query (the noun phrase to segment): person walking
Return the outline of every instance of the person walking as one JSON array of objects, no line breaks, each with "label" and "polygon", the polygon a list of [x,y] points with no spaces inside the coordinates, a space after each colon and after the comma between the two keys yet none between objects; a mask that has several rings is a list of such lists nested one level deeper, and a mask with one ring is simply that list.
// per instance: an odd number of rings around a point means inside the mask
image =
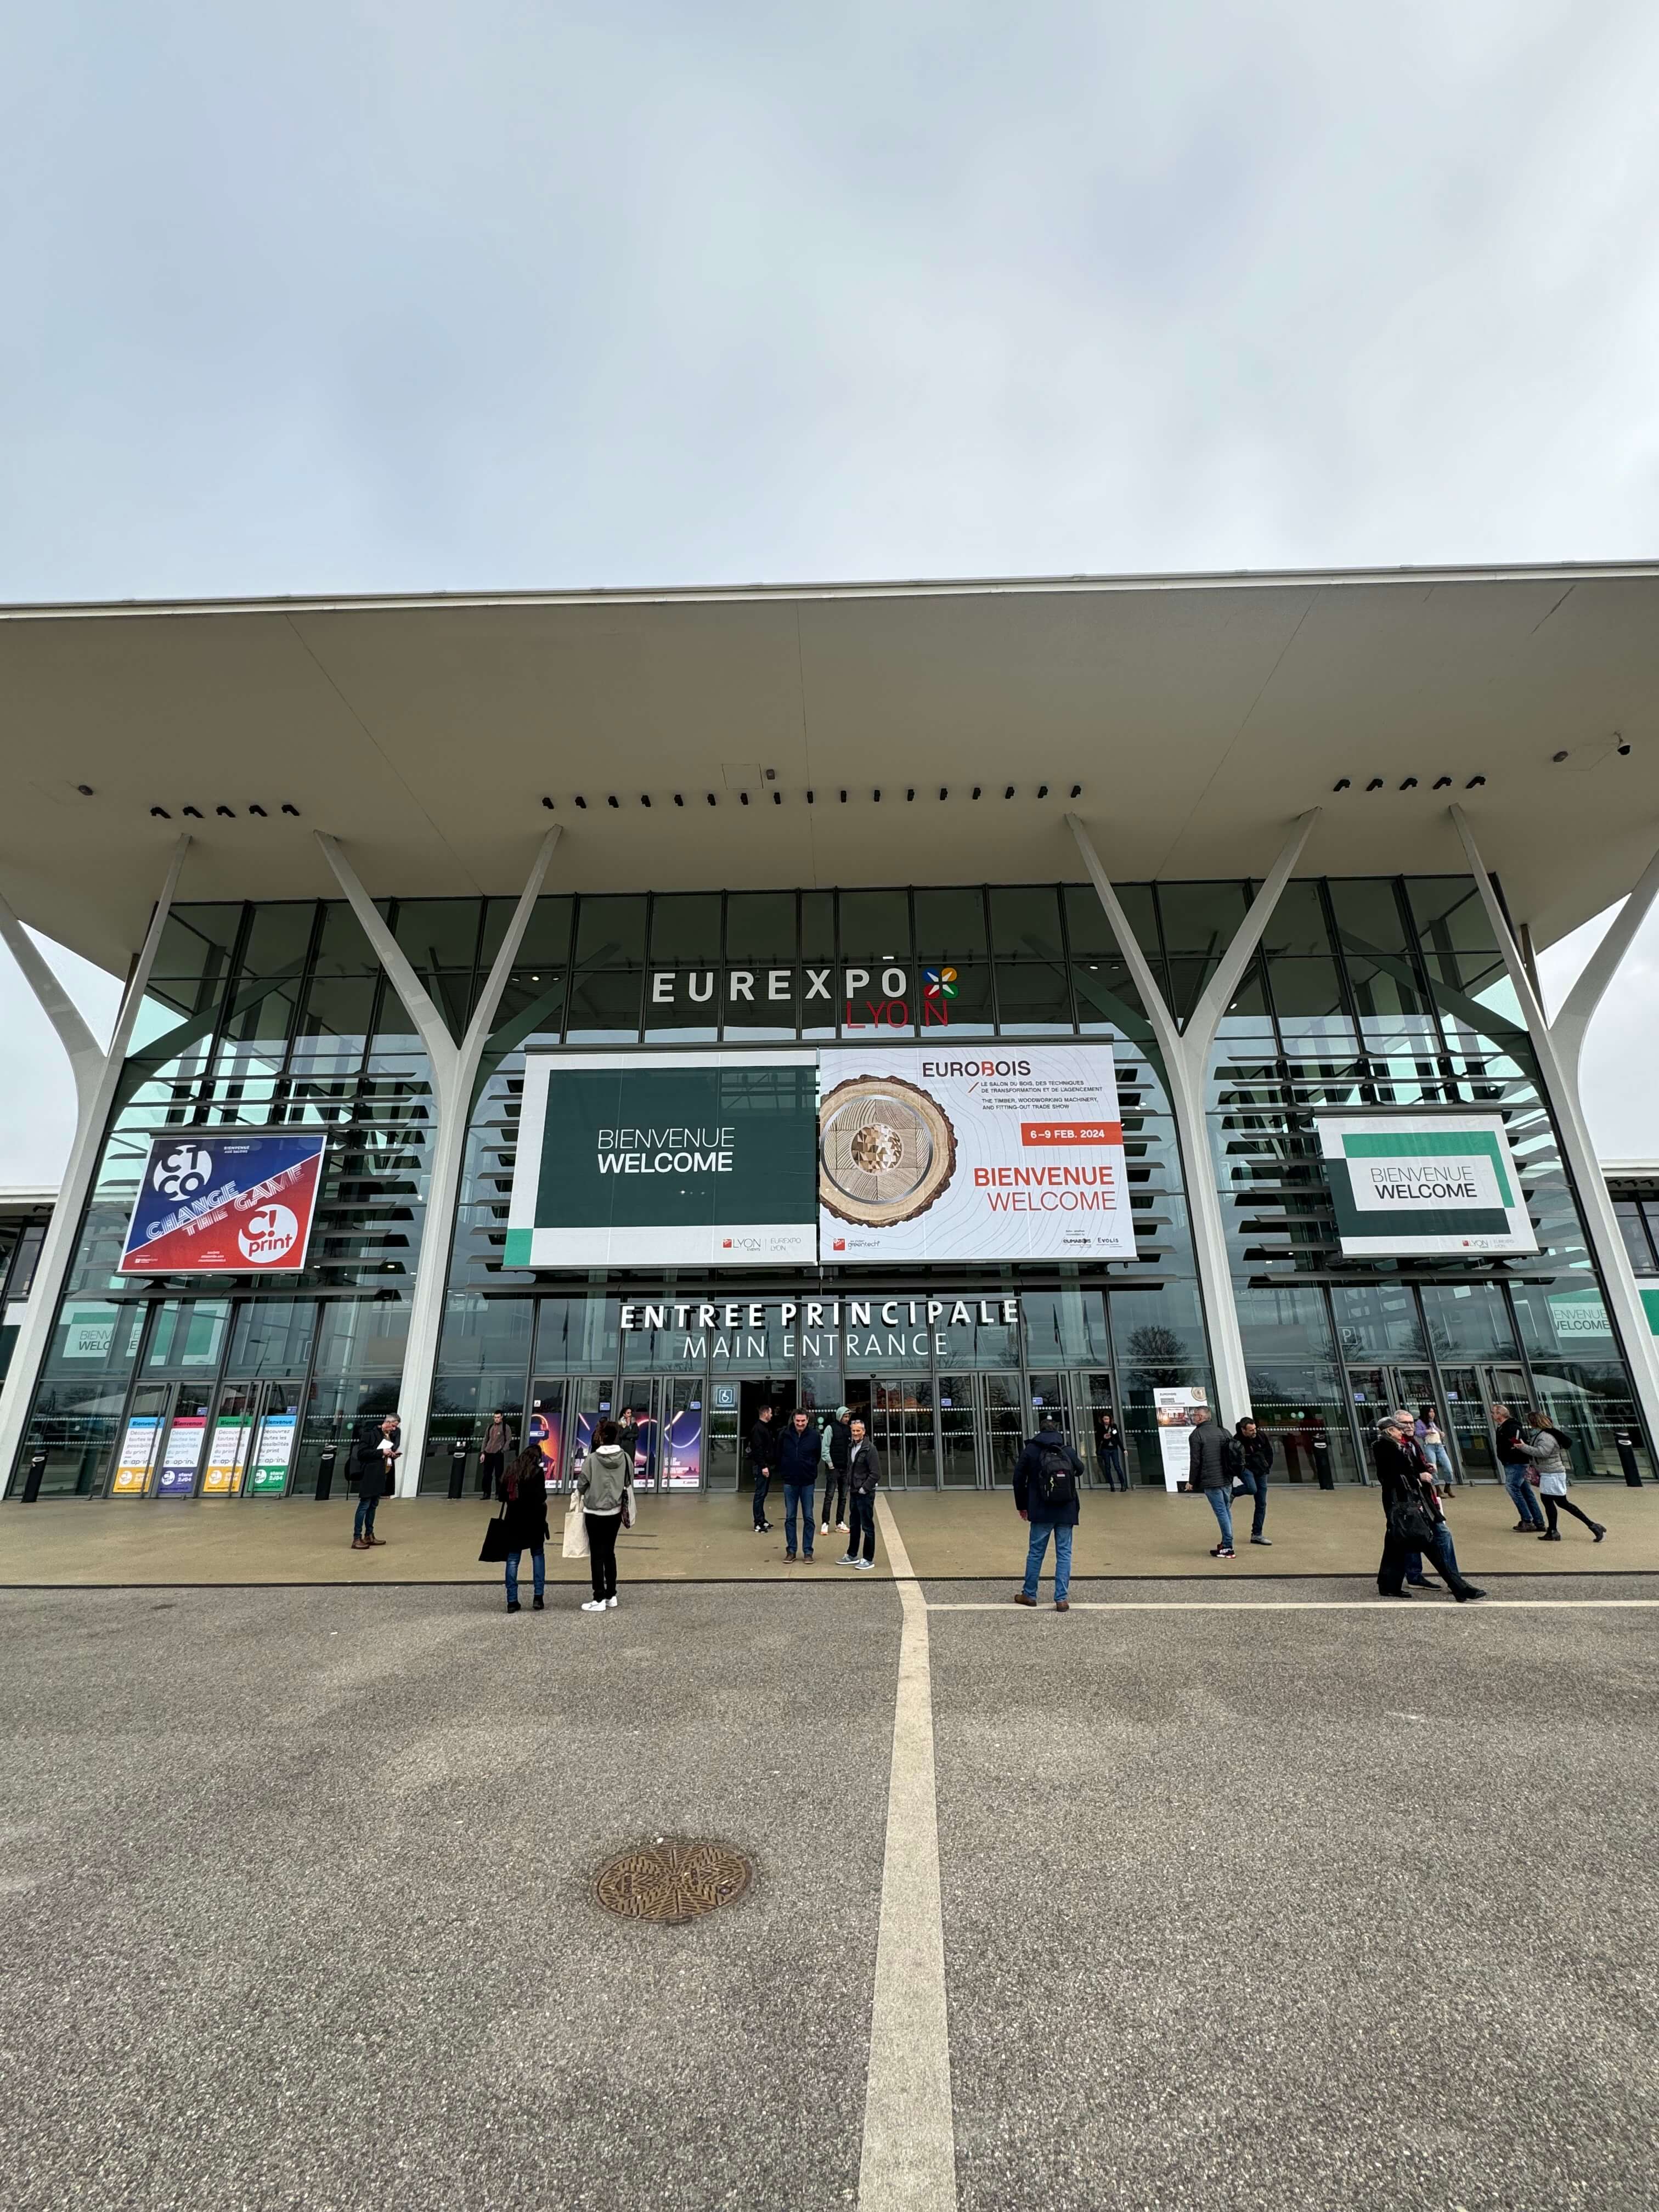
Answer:
[{"label": "person walking", "polygon": [[395,1413],[383,1417],[377,1432],[370,1427],[355,1448],[358,1462],[358,1500],[354,1522],[353,1548],[367,1549],[386,1542],[374,1534],[374,1520],[379,1500],[394,1486],[396,1462],[401,1455],[400,1425]]},{"label": "person walking", "polygon": [[1518,1518],[1513,1533],[1545,1533],[1547,1524],[1534,1494],[1531,1472],[1531,1460],[1522,1440],[1522,1423],[1506,1405],[1494,1401],[1489,1409],[1495,1426],[1495,1444],[1505,1487],[1517,1510]]},{"label": "person walking", "polygon": [[1547,1526],[1540,1541],[1561,1541],[1557,1515],[1564,1511],[1586,1526],[1598,1545],[1607,1534],[1606,1526],[1592,1519],[1568,1498],[1570,1439],[1534,1408],[1528,1413],[1524,1441],[1531,1455]]},{"label": "person walking", "polygon": [[1079,1522],[1080,1492],[1084,1474],[1082,1462],[1060,1431],[1056,1415],[1048,1411],[1042,1414],[1038,1434],[1026,1443],[1014,1471],[1013,1484],[1016,1508],[1030,1526],[1024,1584],[1014,1601],[1030,1607],[1037,1604],[1041,1574],[1051,1536],[1054,1544],[1054,1609],[1068,1612],[1073,1532]]},{"label": "person walking", "polygon": [[838,1407],[833,1419],[825,1422],[821,1442],[820,1467],[824,1489],[821,1534],[829,1534],[832,1522],[839,1531],[848,1531],[848,1472],[852,1449],[848,1408],[844,1405]]},{"label": "person walking", "polygon": [[1097,1448],[1102,1472],[1107,1488],[1127,1492],[1124,1437],[1109,1408],[1101,1410],[1097,1418]]},{"label": "person walking", "polygon": [[515,1432],[500,1409],[492,1412],[481,1443],[479,1471],[482,1487],[487,1495],[501,1496],[501,1485],[507,1455],[514,1450]]},{"label": "person walking", "polygon": [[757,1408],[757,1417],[750,1434],[748,1448],[753,1488],[753,1533],[769,1532],[773,1525],[765,1517],[766,1499],[779,1440],[772,1425],[772,1407],[769,1402]]},{"label": "person walking", "polygon": [[848,1436],[849,1455],[847,1474],[850,1523],[849,1543],[840,1565],[866,1571],[873,1570],[875,1538],[874,1511],[875,1492],[880,1483],[879,1458],[861,1420],[851,1421]]},{"label": "person walking", "polygon": [[519,1571],[521,1553],[527,1547],[532,1554],[534,1610],[544,1609],[545,1547],[549,1528],[544,1457],[538,1447],[533,1446],[517,1455],[497,1480],[496,1495],[503,1504],[506,1549],[504,1562],[507,1609],[511,1614],[520,1612]]},{"label": "person walking", "polygon": [[1211,1549],[1211,1557],[1230,1559],[1235,1556],[1231,1503],[1231,1485],[1240,1466],[1238,1445],[1206,1409],[1201,1409],[1189,1435],[1188,1488],[1206,1494],[1218,1521],[1220,1541]]},{"label": "person walking", "polygon": [[1245,1494],[1252,1495],[1255,1499],[1250,1540],[1255,1545],[1270,1546],[1273,1541],[1263,1534],[1267,1500],[1267,1476],[1275,1459],[1273,1442],[1260,1428],[1253,1418],[1246,1417],[1237,1425],[1234,1439],[1239,1456],[1238,1475]]},{"label": "person walking", "polygon": [[805,1407],[798,1407],[777,1443],[776,1470],[784,1483],[786,1561],[793,1561],[797,1556],[797,1516],[800,1516],[801,1553],[807,1563],[813,1559],[814,1494],[819,1464],[820,1441]]},{"label": "person walking", "polygon": [[1425,1478],[1414,1451],[1405,1445],[1410,1427],[1402,1428],[1399,1414],[1390,1414],[1379,1425],[1373,1448],[1374,1462],[1385,1513],[1385,1536],[1376,1575],[1379,1596],[1404,1598],[1407,1561],[1413,1551],[1425,1555],[1448,1585],[1459,1604],[1482,1597],[1486,1593],[1468,1582],[1457,1569],[1455,1555],[1437,1534],[1444,1522],[1432,1484]]},{"label": "person walking", "polygon": [[616,1551],[620,1529],[632,1522],[634,1500],[634,1467],[631,1453],[618,1442],[618,1423],[607,1418],[597,1425],[594,1442],[574,1480],[581,1498],[589,1546],[592,1595],[580,1608],[592,1613],[617,1608]]},{"label": "person walking", "polygon": [[1430,1462],[1437,1487],[1443,1490],[1454,1486],[1457,1481],[1436,1409],[1431,1405],[1421,1407],[1415,1426],[1416,1437]]}]

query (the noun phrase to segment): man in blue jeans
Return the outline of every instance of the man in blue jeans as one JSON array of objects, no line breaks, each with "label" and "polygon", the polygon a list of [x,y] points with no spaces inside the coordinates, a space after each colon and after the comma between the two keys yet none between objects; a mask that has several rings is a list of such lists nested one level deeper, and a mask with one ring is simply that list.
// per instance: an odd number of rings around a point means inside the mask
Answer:
[{"label": "man in blue jeans", "polygon": [[1051,1534],[1054,1540],[1055,1610],[1068,1611],[1073,1530],[1078,1522],[1083,1464],[1061,1435],[1054,1413],[1042,1414],[1038,1435],[1026,1443],[1013,1474],[1016,1508],[1030,1526],[1024,1583],[1015,1601],[1028,1607],[1036,1607],[1041,1575]]},{"label": "man in blue jeans", "polygon": [[1496,1431],[1496,1447],[1506,1488],[1517,1510],[1516,1532],[1543,1533],[1547,1522],[1530,1480],[1530,1459],[1521,1443],[1522,1424],[1507,1406],[1494,1402],[1490,1409]]},{"label": "man in blue jeans", "polygon": [[775,1468],[784,1484],[786,1560],[793,1560],[797,1555],[797,1513],[802,1514],[803,1558],[809,1562],[813,1559],[814,1494],[821,1449],[819,1435],[811,1425],[806,1409],[799,1407],[778,1442]]}]

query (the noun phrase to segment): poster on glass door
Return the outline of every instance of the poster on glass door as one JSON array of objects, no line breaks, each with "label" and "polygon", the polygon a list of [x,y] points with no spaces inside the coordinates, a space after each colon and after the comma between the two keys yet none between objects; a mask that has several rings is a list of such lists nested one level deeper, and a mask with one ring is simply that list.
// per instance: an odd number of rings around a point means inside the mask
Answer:
[{"label": "poster on glass door", "polygon": [[119,1449],[112,1488],[113,1495],[142,1495],[145,1491],[154,1461],[160,1425],[159,1419],[150,1417],[135,1417],[128,1421]]},{"label": "poster on glass door", "polygon": [[1189,1477],[1191,1431],[1209,1410],[1206,1390],[1201,1386],[1155,1387],[1153,1397],[1162,1468],[1167,1492],[1176,1492]]},{"label": "poster on glass door", "polygon": [[240,1492],[246,1461],[246,1447],[252,1424],[245,1416],[216,1422],[210,1444],[202,1487],[204,1496],[233,1495]]},{"label": "poster on glass door", "polygon": [[292,1413],[268,1414],[262,1422],[249,1480],[249,1491],[252,1495],[282,1495],[286,1492],[297,1428],[297,1416]]},{"label": "poster on glass door", "polygon": [[929,1044],[911,1049],[826,1048],[821,1051],[818,1133],[819,1259],[823,1265],[1053,1259],[1133,1260],[1135,1246],[1112,1048],[1103,1044],[989,1048]]},{"label": "poster on glass door", "polygon": [[206,1433],[206,1421],[204,1416],[187,1416],[173,1419],[163,1450],[161,1468],[157,1484],[158,1497],[187,1498],[192,1495]]}]

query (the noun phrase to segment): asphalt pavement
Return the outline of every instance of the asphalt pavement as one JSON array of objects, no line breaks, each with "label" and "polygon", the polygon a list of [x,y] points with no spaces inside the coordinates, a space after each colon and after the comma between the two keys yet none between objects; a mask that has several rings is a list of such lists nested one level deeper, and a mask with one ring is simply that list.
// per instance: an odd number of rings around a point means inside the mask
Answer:
[{"label": "asphalt pavement", "polygon": [[[857,2203],[900,1629],[899,1592],[876,1577],[831,1591],[791,1584],[625,1586],[617,1614],[581,1615],[569,1590],[512,1619],[483,1589],[131,1589],[0,1595],[0,2163],[9,2205],[131,2207],[819,2208]],[[1659,2117],[1653,1609],[1460,1607],[1435,1597],[1373,1607],[1358,1583],[1251,1584],[1246,1609],[1192,1611],[1192,1583],[1079,1584],[1074,1597],[1139,1609],[1023,1613],[1000,1584],[927,1585],[957,2192],[963,2208],[1594,2208],[1652,2205]],[[598,1865],[630,1844],[708,1835],[753,1856],[743,1899],[688,1926],[615,1921],[592,1899]],[[1651,1582],[1493,1583],[1494,1596],[1653,1598]]]}]

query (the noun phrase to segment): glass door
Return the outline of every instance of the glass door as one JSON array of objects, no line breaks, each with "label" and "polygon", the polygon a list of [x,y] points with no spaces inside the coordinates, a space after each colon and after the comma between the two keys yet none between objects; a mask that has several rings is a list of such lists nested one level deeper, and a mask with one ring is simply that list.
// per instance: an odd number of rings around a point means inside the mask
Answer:
[{"label": "glass door", "polygon": [[658,1488],[665,1490],[696,1491],[704,1484],[703,1447],[704,1421],[703,1388],[700,1377],[665,1377],[655,1382],[656,1470]]},{"label": "glass door", "polygon": [[272,1380],[262,1385],[243,1495],[252,1498],[280,1498],[285,1496],[297,1471],[297,1440],[304,1395],[302,1380]]},{"label": "glass door", "polygon": [[109,1483],[110,1496],[142,1497],[149,1495],[157,1470],[161,1437],[173,1404],[173,1385],[142,1383],[134,1388],[119,1440]]},{"label": "glass door", "polygon": [[152,1494],[159,1498],[189,1499],[195,1495],[207,1440],[208,1419],[211,1403],[211,1393],[197,1383],[177,1384],[171,1418],[163,1437],[158,1470]]},{"label": "glass door", "polygon": [[1070,1378],[1075,1417],[1073,1442],[1085,1460],[1092,1482],[1103,1486],[1127,1486],[1127,1447],[1120,1425],[1112,1448],[1103,1448],[1103,1435],[1108,1418],[1115,1420],[1115,1396],[1110,1373],[1096,1370],[1073,1374]]},{"label": "glass door", "polygon": [[525,1449],[538,1448],[545,1463],[545,1478],[550,1487],[562,1485],[566,1470],[565,1452],[565,1411],[567,1387],[562,1378],[538,1378],[532,1381],[529,1412],[525,1431]]},{"label": "glass door", "polygon": [[924,1376],[874,1381],[871,1383],[870,1432],[881,1463],[885,1487],[938,1487],[938,1461],[934,1423],[934,1394],[932,1381]]},{"label": "glass door", "polygon": [[242,1493],[261,1385],[250,1380],[225,1383],[220,1393],[218,1404],[210,1431],[200,1484],[200,1496],[228,1498]]},{"label": "glass door", "polygon": [[941,1486],[954,1488],[975,1488],[979,1483],[975,1381],[971,1374],[939,1376],[938,1392]]},{"label": "glass door", "polygon": [[601,1420],[618,1419],[621,1441],[621,1425],[614,1383],[611,1380],[584,1377],[573,1380],[569,1393],[573,1417],[568,1432],[564,1438],[564,1463],[560,1474],[566,1483],[592,1445],[595,1432]]},{"label": "glass door", "polygon": [[986,1373],[978,1377],[983,1480],[991,1486],[1012,1486],[1014,1470],[1024,1443],[1024,1395],[1018,1374]]}]

